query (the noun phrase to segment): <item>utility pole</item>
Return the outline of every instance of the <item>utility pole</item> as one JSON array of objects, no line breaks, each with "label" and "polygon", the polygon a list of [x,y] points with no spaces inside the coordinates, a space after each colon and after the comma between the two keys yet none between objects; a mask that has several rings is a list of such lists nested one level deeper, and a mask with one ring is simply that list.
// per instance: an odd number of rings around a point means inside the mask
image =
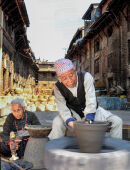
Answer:
[{"label": "utility pole", "polygon": [[2,51],[3,37],[3,12],[0,6],[0,94],[1,96],[3,86],[2,75]]}]

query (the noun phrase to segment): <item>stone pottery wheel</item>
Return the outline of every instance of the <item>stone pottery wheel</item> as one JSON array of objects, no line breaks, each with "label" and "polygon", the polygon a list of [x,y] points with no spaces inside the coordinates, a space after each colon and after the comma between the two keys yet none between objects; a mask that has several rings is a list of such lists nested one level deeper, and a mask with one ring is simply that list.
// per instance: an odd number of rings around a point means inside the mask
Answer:
[{"label": "stone pottery wheel", "polygon": [[25,160],[32,163],[33,165],[33,169],[43,169],[44,167],[43,156],[44,158],[44,148],[45,144],[48,140],[48,138],[47,137],[51,130],[51,127],[50,126],[38,125],[27,125],[25,128],[27,129],[30,135],[30,137],[28,143],[27,143],[24,155],[24,160]]},{"label": "stone pottery wheel", "polygon": [[96,153],[100,152],[103,142],[108,123],[106,122],[96,122],[96,121],[92,124],[87,124],[83,121],[78,121],[74,122],[74,129],[77,141],[79,145],[79,147],[82,152],[92,153]]}]

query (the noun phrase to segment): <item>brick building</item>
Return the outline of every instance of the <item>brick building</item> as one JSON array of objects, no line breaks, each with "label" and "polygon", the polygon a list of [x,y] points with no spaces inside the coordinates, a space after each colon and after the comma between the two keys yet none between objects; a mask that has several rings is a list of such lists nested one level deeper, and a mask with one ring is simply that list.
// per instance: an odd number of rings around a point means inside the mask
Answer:
[{"label": "brick building", "polygon": [[23,91],[29,92],[31,93],[35,87],[35,80],[38,69],[38,65],[37,67],[35,60],[35,57],[29,45],[29,42],[27,38],[26,31],[26,30],[29,25],[29,20],[28,16],[24,2],[24,0],[0,0],[0,64],[0,95],[4,95],[8,91],[12,89],[19,88],[23,89]]},{"label": "brick building", "polygon": [[128,100],[130,100],[130,1],[128,0],[122,1],[124,0],[103,0],[98,4],[91,4],[90,6],[82,18],[84,21],[84,36],[79,43],[75,42],[80,38],[74,36],[70,44],[69,48],[67,52],[66,58],[70,58],[75,63],[77,70],[83,70],[88,71],[94,76],[95,80],[95,85],[97,89],[102,89],[106,88],[108,89],[114,86],[120,85],[122,87],[127,91]]},{"label": "brick building", "polygon": [[54,65],[54,63],[52,62],[38,62],[39,69],[38,72],[38,84],[37,86],[39,90],[48,89],[54,89],[54,86],[57,80],[56,77],[56,73],[53,67]]}]

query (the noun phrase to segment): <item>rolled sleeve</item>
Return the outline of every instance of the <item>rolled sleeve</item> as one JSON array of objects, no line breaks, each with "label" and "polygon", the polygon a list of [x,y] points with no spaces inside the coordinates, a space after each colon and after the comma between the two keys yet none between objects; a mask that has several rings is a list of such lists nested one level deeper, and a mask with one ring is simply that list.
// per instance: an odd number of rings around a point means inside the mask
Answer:
[{"label": "rolled sleeve", "polygon": [[67,126],[69,122],[74,121],[76,120],[74,118],[70,118],[66,120],[66,124]]},{"label": "rolled sleeve", "polygon": [[87,72],[85,75],[84,80],[85,93],[86,105],[86,106],[84,110],[85,118],[87,114],[91,113],[95,113],[96,111],[96,104],[97,106],[96,99],[95,90],[93,77],[92,77],[90,73]]},{"label": "rolled sleeve", "polygon": [[95,118],[95,113],[90,113],[88,114],[87,114],[85,118],[88,119],[92,120],[93,122]]}]

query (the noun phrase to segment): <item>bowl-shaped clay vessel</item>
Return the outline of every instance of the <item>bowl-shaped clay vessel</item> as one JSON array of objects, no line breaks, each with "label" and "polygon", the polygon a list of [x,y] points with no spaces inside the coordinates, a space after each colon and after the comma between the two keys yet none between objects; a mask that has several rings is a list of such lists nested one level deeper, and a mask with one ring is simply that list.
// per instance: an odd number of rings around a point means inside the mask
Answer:
[{"label": "bowl-shaped clay vessel", "polygon": [[82,152],[92,153],[96,153],[100,152],[100,151],[102,147],[103,142],[105,133],[107,129],[108,123],[106,122],[95,122],[92,124],[87,124],[83,121],[75,121],[74,124],[74,130],[78,144],[79,144],[79,147]]},{"label": "bowl-shaped clay vessel", "polygon": [[52,126],[38,125],[27,125],[26,124],[25,129],[27,129],[31,137],[40,138],[44,138],[48,136],[52,128],[50,127]]}]

